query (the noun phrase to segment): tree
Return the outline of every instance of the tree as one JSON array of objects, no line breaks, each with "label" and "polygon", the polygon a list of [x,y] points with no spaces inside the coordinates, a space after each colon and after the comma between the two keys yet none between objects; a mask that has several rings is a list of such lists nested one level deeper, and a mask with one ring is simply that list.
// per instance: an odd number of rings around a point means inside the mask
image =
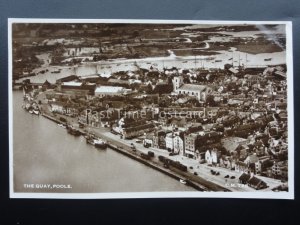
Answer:
[{"label": "tree", "polygon": [[217,104],[214,99],[214,96],[210,95],[206,98],[206,101],[207,105],[212,106],[216,106]]}]

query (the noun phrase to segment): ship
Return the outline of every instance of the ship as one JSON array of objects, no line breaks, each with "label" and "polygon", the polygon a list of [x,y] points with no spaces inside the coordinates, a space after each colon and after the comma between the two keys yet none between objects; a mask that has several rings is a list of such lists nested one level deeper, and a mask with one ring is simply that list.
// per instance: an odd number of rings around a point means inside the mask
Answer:
[{"label": "ship", "polygon": [[58,126],[64,128],[66,128],[66,125],[59,123]]},{"label": "ship", "polygon": [[107,143],[103,140],[93,135],[87,135],[85,136],[86,140],[86,143],[89,144],[90,144],[96,147],[97,148],[103,149],[107,148]]},{"label": "ship", "polygon": [[186,186],[187,182],[185,179],[181,179],[179,180],[181,184],[185,184]]},{"label": "ship", "polygon": [[104,140],[97,138],[99,139],[94,139],[94,146],[97,148],[103,149],[107,148],[107,144]]},{"label": "ship", "polygon": [[33,112],[35,115],[39,115],[40,114],[39,110],[35,109],[34,108]]},{"label": "ship", "polygon": [[67,132],[72,135],[76,136],[80,136],[81,134],[81,132],[77,129],[72,126],[67,126]]}]

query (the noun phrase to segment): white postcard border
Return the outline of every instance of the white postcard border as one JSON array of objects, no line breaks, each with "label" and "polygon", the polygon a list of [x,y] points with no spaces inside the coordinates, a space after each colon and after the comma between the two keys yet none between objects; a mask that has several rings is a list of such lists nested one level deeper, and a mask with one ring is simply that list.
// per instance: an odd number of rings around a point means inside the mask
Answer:
[{"label": "white postcard border", "polygon": [[[8,18],[8,53],[9,65],[8,76],[9,116],[9,186],[10,198],[22,198],[65,199],[117,199],[140,198],[240,198],[263,199],[294,199],[294,115],[293,80],[293,59],[292,36],[292,21],[229,21],[207,20],[158,20],[124,19],[53,19],[41,18],[37,19],[19,18]],[[266,192],[262,191],[258,192],[139,192],[95,193],[16,193],[13,189],[13,122],[12,89],[12,23],[138,23],[153,24],[157,23],[166,24],[224,24],[228,25],[241,24],[282,24],[286,25],[286,61],[287,65],[288,103],[288,171],[288,180],[289,192]]]}]

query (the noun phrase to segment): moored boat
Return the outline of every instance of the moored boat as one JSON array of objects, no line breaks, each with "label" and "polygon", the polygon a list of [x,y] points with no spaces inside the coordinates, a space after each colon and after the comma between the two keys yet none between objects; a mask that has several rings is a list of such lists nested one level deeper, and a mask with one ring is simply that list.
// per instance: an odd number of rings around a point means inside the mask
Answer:
[{"label": "moored boat", "polygon": [[97,148],[105,149],[107,147],[107,143],[103,140],[93,135],[87,135],[85,136],[86,140],[86,143],[89,144],[90,144],[96,147]]},{"label": "moored boat", "polygon": [[34,109],[33,112],[35,115],[39,115],[40,114],[39,110]]},{"label": "moored boat", "polygon": [[94,139],[94,146],[97,148],[105,149],[107,146],[107,144],[104,140],[100,139]]},{"label": "moored boat", "polygon": [[66,125],[62,124],[58,124],[59,127],[66,128]]},{"label": "moored boat", "polygon": [[81,132],[77,129],[72,126],[67,126],[67,132],[72,135],[76,136],[80,136],[81,134]]},{"label": "moored boat", "polygon": [[180,183],[185,184],[187,184],[186,180],[182,179],[180,179]]}]

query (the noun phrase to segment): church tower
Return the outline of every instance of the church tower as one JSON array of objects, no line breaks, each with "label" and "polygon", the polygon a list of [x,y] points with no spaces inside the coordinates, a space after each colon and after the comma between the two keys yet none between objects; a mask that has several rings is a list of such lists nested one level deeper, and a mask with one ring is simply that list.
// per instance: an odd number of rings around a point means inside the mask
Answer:
[{"label": "church tower", "polygon": [[172,81],[173,85],[173,91],[176,92],[178,88],[182,85],[183,85],[183,80],[182,76],[177,76],[175,77],[174,77]]}]

